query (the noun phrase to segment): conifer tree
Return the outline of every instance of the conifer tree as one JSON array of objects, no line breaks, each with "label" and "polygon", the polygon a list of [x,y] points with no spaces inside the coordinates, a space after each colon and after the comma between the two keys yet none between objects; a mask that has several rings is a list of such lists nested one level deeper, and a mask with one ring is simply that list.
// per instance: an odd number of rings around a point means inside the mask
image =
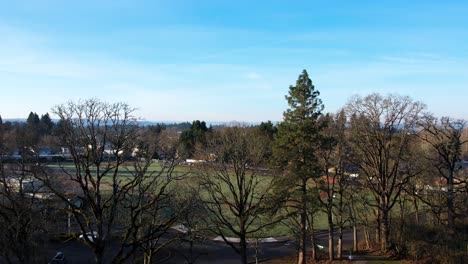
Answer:
[{"label": "conifer tree", "polygon": [[42,135],[46,135],[51,134],[52,130],[53,130],[54,124],[51,119],[49,114],[47,112],[46,114],[41,116],[40,120],[41,132]]},{"label": "conifer tree", "polygon": [[307,223],[308,220],[307,211],[311,198],[311,188],[308,184],[308,180],[315,178],[320,176],[320,167],[318,163],[317,149],[320,145],[321,136],[320,132],[323,128],[323,124],[317,121],[322,114],[323,106],[322,102],[319,98],[320,93],[315,88],[305,69],[296,82],[296,86],[290,86],[289,91],[289,95],[285,96],[288,103],[289,107],[284,113],[284,121],[278,125],[278,134],[275,141],[274,152],[274,156],[277,163],[285,171],[286,183],[289,183],[287,187],[289,192],[299,219],[298,223],[300,227],[299,250],[298,263],[306,263],[306,253]]}]

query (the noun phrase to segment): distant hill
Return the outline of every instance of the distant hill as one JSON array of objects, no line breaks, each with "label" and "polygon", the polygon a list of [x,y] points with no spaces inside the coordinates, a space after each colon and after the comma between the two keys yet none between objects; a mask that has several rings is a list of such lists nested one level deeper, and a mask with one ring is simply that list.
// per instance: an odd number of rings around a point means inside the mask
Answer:
[{"label": "distant hill", "polygon": [[[254,122],[234,121],[205,121],[205,123],[209,126],[245,126],[258,125],[262,122]],[[138,121],[138,123],[144,126],[151,125],[155,125],[159,124],[170,125],[183,124],[187,123],[192,124],[192,121]],[[273,124],[277,124],[280,121],[273,121],[272,120]],[[201,120],[199,121],[203,121],[205,120]]]},{"label": "distant hill", "polygon": [[[192,121],[152,121],[142,120],[137,122],[142,126],[160,125],[173,126],[189,127],[192,123]],[[258,125],[262,122],[253,122],[233,121],[205,121],[208,126],[219,127],[228,126],[226,127],[233,126],[251,126]],[[5,118],[2,122],[17,122],[22,123],[26,122],[27,118]],[[52,119],[53,123],[58,123],[58,119]],[[273,121],[272,120],[273,124],[276,124],[280,121]]]},{"label": "distant hill", "polygon": [[3,122],[17,122],[21,123],[26,122],[26,118],[2,118]]}]

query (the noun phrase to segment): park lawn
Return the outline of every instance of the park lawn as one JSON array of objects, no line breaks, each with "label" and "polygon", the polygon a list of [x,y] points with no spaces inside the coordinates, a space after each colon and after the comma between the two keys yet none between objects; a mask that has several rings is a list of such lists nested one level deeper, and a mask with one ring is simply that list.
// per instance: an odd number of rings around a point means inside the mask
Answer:
[{"label": "park lawn", "polygon": [[[61,163],[48,164],[47,167],[52,170],[58,172],[64,171],[71,174],[73,174],[77,171],[73,162],[63,162]],[[135,168],[130,164],[120,164],[118,175],[120,180],[124,183],[128,181],[131,178],[135,171]],[[190,172],[190,168],[183,166],[176,166],[172,174],[175,177],[179,177]],[[147,174],[148,175],[152,173],[158,174],[161,171],[162,167],[159,163],[155,162],[148,167]],[[112,180],[113,171],[111,170],[108,174],[103,177],[104,182],[110,183]],[[96,174],[96,169],[91,168],[91,174]],[[105,167],[103,165],[102,169]]]},{"label": "park lawn", "polygon": [[[291,238],[295,237],[292,227],[285,222],[281,222],[276,224],[266,227],[254,233],[249,234],[248,237],[249,239],[256,238],[279,237],[291,237]],[[316,226],[322,226],[322,228],[316,228],[315,231],[322,231],[327,229],[326,218],[324,217],[317,221]],[[230,237],[236,237],[234,234],[227,230],[225,230],[225,236]],[[211,232],[207,232],[206,235],[211,236],[217,236],[216,234]]]},{"label": "park lawn", "polygon": [[[185,176],[180,180],[172,181],[168,188],[176,190],[196,187],[200,182],[200,176],[196,166],[182,166],[180,165],[175,167],[172,173],[174,177]],[[265,228],[253,234],[251,234],[252,238],[259,237],[282,236],[294,237],[292,227],[285,221],[273,225]],[[119,174],[119,178],[124,183],[132,177],[132,173],[135,171],[134,167],[129,163],[126,167],[125,164],[120,167]],[[318,230],[326,230],[328,226],[325,213],[319,212],[315,217],[314,229]],[[75,165],[71,162],[65,162],[60,164],[51,164],[47,167],[57,170],[64,170],[70,173],[75,173]],[[267,187],[273,176],[260,174],[255,176],[260,178],[258,190],[263,191]],[[104,192],[111,191],[112,187],[111,183],[112,179],[112,173],[110,173],[104,177],[104,184],[100,187]],[[155,162],[148,169],[148,173],[157,173],[161,171],[161,167],[160,164]],[[229,193],[229,187],[225,184],[221,184],[224,193]],[[201,197],[205,199],[210,199],[209,195],[206,193],[201,193]],[[232,175],[233,179],[234,180],[235,175]],[[92,173],[96,173],[95,169]]]},{"label": "park lawn", "polygon": [[[256,233],[252,234],[252,237],[281,237],[285,236],[290,237],[294,237],[294,231],[292,225],[287,221],[283,221],[276,224],[265,228],[261,230]],[[315,232],[320,231],[324,231],[328,229],[328,225],[327,221],[326,214],[322,212],[318,212],[314,217],[314,226]]]},{"label": "park lawn", "polygon": [[[284,218],[283,220],[275,224],[265,227],[254,233],[250,233],[247,238],[279,237],[295,237],[294,228],[290,221]],[[326,215],[324,212],[318,212],[314,217],[314,226],[315,232],[320,231],[324,231],[328,229],[328,225]],[[254,222],[249,230],[256,229],[260,225],[266,223],[271,220],[271,216],[264,216],[260,217]],[[231,223],[236,223],[234,217],[227,207],[226,205],[225,215],[228,219],[232,219]],[[233,233],[225,229],[224,234],[229,237],[236,237]],[[209,232],[205,235],[210,236],[216,236],[216,234],[214,233]]]}]

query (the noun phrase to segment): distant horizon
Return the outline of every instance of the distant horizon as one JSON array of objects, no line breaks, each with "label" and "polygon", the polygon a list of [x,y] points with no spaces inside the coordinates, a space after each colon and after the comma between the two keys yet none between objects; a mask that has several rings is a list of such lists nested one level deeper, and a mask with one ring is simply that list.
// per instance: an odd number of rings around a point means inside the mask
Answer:
[{"label": "distant horizon", "polygon": [[[167,124],[172,124],[191,123],[197,120],[205,122],[208,125],[224,125],[232,123],[236,123],[252,125],[257,125],[263,123],[261,122],[266,122],[271,121],[274,125],[282,121],[267,120],[250,122],[233,120],[229,121],[213,121],[200,119],[196,119],[194,120],[181,121],[173,120],[135,120],[139,123],[148,123],[145,125]],[[2,117],[3,122],[26,122],[28,117],[24,118],[4,118]],[[56,123],[60,119],[54,118],[50,119]],[[36,112],[36,113],[40,116],[46,113],[41,114]]]}]

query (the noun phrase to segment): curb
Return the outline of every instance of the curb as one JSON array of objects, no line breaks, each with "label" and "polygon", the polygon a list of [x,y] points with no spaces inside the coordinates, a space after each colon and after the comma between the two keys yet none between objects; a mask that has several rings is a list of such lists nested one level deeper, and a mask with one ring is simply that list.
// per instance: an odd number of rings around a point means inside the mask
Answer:
[{"label": "curb", "polygon": [[[275,243],[286,242],[290,240],[292,240],[292,238],[288,237],[268,237],[264,238],[258,238],[258,242],[261,243]],[[233,243],[240,243],[240,239],[239,238],[231,237],[226,237],[225,239],[230,242]],[[224,239],[220,236],[216,236],[218,237],[210,238],[211,241],[218,242],[224,242]],[[251,238],[247,239],[247,241],[248,244],[252,244],[257,242],[257,239]]]},{"label": "curb", "polygon": [[[280,243],[290,241],[296,239],[293,237],[288,237],[285,236],[281,237],[272,237],[258,238],[258,242],[261,243]],[[181,233],[187,233],[189,229],[182,225],[177,225],[170,228]],[[224,242],[224,239],[220,236],[216,236],[218,237],[205,237],[205,238],[214,242]],[[226,241],[227,240],[232,243],[240,243],[240,239],[239,238],[231,237],[226,237]],[[327,234],[329,230],[320,230],[315,232],[315,235],[320,235]],[[253,238],[248,238],[246,243],[251,244],[256,243],[257,239]]]},{"label": "curb", "polygon": [[172,253],[169,249],[168,251],[168,255],[165,257],[153,263],[162,263],[171,258],[172,257]]},{"label": "curb", "polygon": [[[260,263],[272,260],[282,258],[280,257],[276,257],[278,258],[274,258],[260,259],[259,258],[258,263]],[[254,264],[258,262],[252,261],[249,262],[248,260],[248,264]]]}]

